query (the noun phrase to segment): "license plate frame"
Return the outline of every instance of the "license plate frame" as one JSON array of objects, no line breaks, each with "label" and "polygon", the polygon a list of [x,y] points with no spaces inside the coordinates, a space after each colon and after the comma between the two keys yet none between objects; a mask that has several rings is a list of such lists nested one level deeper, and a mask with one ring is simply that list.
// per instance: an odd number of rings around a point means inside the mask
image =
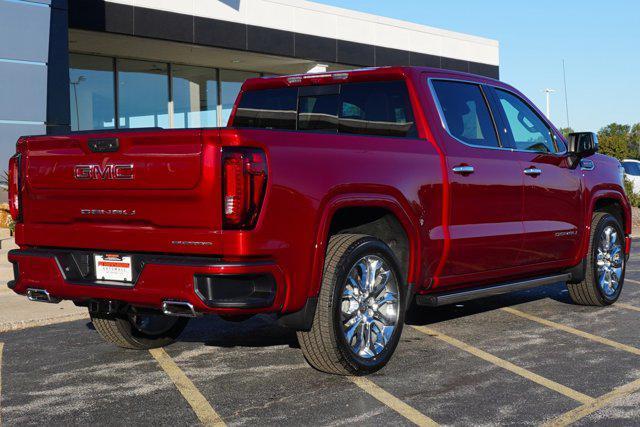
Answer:
[{"label": "license plate frame", "polygon": [[133,280],[133,261],[132,256],[128,255],[115,254],[111,253],[105,254],[93,253],[95,277],[97,281],[116,282],[126,284],[132,284]]}]

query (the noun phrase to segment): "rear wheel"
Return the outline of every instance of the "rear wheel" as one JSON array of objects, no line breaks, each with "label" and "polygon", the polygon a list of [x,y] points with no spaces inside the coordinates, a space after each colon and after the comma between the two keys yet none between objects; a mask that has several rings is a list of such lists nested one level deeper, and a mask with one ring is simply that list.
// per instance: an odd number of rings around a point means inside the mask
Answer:
[{"label": "rear wheel", "polygon": [[385,243],[371,236],[350,234],[343,234],[330,237],[321,288],[312,328],[307,332],[298,332],[298,337],[305,359],[315,368],[324,372],[343,375],[365,375],[381,369],[390,359],[399,341],[404,321],[405,288],[393,253]]},{"label": "rear wheel", "polygon": [[591,233],[586,267],[585,278],[582,282],[574,284],[568,284],[569,295],[576,304],[595,306],[604,306],[612,304],[619,298],[622,288],[624,279],[626,255],[623,229],[618,218],[606,212],[596,212],[593,216],[591,227]]},{"label": "rear wheel", "polygon": [[133,313],[127,314],[109,315],[90,312],[92,323],[103,339],[123,348],[143,350],[161,347],[171,344],[180,335],[187,325],[189,319],[181,317],[174,317],[158,314],[139,314]]}]

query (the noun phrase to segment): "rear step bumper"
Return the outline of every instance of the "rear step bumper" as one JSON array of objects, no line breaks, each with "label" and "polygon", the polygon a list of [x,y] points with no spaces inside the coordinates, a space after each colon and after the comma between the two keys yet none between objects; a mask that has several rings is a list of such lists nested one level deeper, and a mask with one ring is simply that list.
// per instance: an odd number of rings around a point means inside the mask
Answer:
[{"label": "rear step bumper", "polygon": [[419,305],[433,307],[452,304],[484,297],[493,296],[542,286],[570,280],[572,276],[569,272],[563,274],[540,277],[532,279],[511,282],[478,288],[466,289],[459,290],[434,294],[420,295],[416,295],[416,303]]},{"label": "rear step bumper", "polygon": [[9,252],[9,261],[13,263],[15,279],[11,283],[11,287],[16,293],[26,295],[33,301],[48,302],[58,302],[63,299],[83,303],[106,300],[123,302],[131,305],[162,310],[171,315],[192,317],[201,314],[213,313],[230,315],[269,312],[281,312],[286,292],[283,272],[275,262],[269,261],[229,262],[214,258],[136,254],[129,254],[133,259],[132,263],[140,268],[134,272],[134,283],[107,282],[95,281],[90,264],[80,262],[87,251],[53,250],[38,249],[34,250],[14,250]]}]

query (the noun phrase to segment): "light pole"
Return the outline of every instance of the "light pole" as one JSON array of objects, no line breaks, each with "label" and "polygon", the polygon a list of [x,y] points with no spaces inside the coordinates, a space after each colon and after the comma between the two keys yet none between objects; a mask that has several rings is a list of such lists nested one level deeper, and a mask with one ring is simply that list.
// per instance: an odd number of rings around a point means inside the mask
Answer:
[{"label": "light pole", "polygon": [[544,89],[544,91],[546,95],[546,113],[547,119],[551,120],[550,109],[550,95],[555,92],[556,92],[556,90],[548,88],[546,89]]},{"label": "light pole", "polygon": [[85,76],[82,75],[78,77],[78,79],[74,82],[75,81],[70,81],[71,86],[72,85],[74,93],[74,97],[75,105],[76,115],[78,130],[80,130],[79,112],[78,107],[77,91],[77,87],[81,82],[86,80]]}]

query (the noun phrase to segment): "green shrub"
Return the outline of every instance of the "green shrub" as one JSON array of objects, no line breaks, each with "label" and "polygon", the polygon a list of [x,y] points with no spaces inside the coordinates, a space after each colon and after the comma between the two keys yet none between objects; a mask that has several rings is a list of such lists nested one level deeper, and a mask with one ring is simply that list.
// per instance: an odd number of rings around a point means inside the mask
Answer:
[{"label": "green shrub", "polygon": [[624,180],[625,187],[625,191],[631,205],[636,207],[640,207],[640,194],[634,192],[633,185],[632,181],[631,181],[625,177]]}]

